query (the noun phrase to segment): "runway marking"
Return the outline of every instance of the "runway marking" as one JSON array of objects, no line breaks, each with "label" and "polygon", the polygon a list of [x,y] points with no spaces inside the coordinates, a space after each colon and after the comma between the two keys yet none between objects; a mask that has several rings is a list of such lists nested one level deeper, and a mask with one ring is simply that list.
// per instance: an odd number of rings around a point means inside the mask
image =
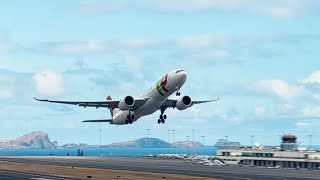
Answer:
[{"label": "runway marking", "polygon": [[284,180],[288,180],[286,178],[280,177],[273,177],[276,178]]},{"label": "runway marking", "polygon": [[[18,172],[12,171],[2,170],[0,170],[9,174],[15,174],[22,175],[33,176],[37,178],[28,178],[30,179],[39,180],[41,180],[65,180],[66,178],[55,177],[52,179],[53,178],[48,176],[44,175],[30,173]],[[38,178],[36,177],[40,177]],[[44,177],[48,177],[46,178]],[[49,178],[51,178],[51,179],[49,179]]]}]

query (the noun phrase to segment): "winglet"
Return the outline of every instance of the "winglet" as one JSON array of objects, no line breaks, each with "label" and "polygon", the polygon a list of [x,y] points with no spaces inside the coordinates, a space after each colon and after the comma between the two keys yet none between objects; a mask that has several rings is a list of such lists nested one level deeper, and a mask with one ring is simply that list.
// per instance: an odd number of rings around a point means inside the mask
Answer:
[{"label": "winglet", "polygon": [[217,99],[210,100],[207,102],[219,101],[220,100],[219,96]]},{"label": "winglet", "polygon": [[41,99],[40,99],[33,97],[36,101],[47,101],[49,100]]}]

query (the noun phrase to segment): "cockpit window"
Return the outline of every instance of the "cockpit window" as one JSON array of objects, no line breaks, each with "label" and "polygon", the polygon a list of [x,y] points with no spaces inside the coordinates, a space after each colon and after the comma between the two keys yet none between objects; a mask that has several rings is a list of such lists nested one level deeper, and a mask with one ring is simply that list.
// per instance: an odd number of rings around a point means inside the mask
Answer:
[{"label": "cockpit window", "polygon": [[175,73],[177,74],[178,73],[183,71],[185,70],[177,70]]}]

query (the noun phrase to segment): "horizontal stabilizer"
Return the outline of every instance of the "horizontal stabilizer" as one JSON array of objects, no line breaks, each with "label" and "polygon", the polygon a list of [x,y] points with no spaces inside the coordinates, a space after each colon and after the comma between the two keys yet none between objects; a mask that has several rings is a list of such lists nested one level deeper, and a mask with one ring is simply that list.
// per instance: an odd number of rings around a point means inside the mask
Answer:
[{"label": "horizontal stabilizer", "polygon": [[99,120],[86,120],[81,122],[107,122],[111,123],[114,121],[111,119],[103,119]]}]

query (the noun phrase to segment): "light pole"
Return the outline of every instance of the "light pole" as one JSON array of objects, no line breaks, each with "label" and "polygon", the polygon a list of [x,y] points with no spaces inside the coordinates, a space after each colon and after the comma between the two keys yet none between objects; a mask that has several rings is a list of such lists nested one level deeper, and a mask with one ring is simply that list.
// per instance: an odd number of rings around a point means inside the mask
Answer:
[{"label": "light pole", "polygon": [[187,140],[187,149],[188,147],[187,153],[189,154],[190,143],[189,142],[189,136],[186,136]]},{"label": "light pole", "polygon": [[254,139],[255,136],[253,135],[249,136],[251,137],[251,149],[253,149]]},{"label": "light pole", "polygon": [[150,129],[146,129],[147,131],[147,136],[149,139],[150,135]]},{"label": "light pole", "polygon": [[175,141],[175,131],[177,130],[174,129],[172,131],[171,129],[172,132],[172,137],[173,135],[172,140],[173,144]]},{"label": "light pole", "polygon": [[202,145],[205,146],[205,136],[201,136],[202,140]]},{"label": "light pole", "polygon": [[170,143],[170,137],[171,129],[168,129],[168,143]]},{"label": "light pole", "polygon": [[194,139],[195,133],[195,129],[192,129],[192,139],[191,146],[193,149],[194,145]]},{"label": "light pole", "polygon": [[225,140],[228,141],[228,136],[225,136]]},{"label": "light pole", "polygon": [[205,136],[201,136],[202,140],[202,142],[203,148],[202,146],[203,150],[203,154],[205,154],[204,150],[205,148]]},{"label": "light pole", "polygon": [[102,135],[102,129],[100,127],[99,131],[100,135],[100,145],[99,143],[100,156],[102,156],[101,147],[102,137],[101,133]]},{"label": "light pole", "polygon": [[312,135],[308,135],[309,139],[309,148],[311,148],[312,144]]},{"label": "light pole", "polygon": [[282,135],[278,135],[279,137],[279,146],[281,146],[281,143]]}]

